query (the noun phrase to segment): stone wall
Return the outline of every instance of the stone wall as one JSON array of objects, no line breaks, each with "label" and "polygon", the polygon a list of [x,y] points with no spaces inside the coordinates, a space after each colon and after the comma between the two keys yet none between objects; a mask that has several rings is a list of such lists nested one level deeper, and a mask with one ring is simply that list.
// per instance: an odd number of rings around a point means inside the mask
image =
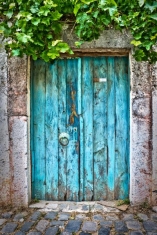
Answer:
[{"label": "stone wall", "polygon": [[[9,148],[9,141],[8,122],[7,101],[8,94],[7,74],[7,56],[5,52],[4,47],[0,47],[0,199],[1,203],[10,204],[11,202],[10,192],[11,188],[11,180],[10,169]],[[2,44],[1,40],[0,42],[0,46]]]},{"label": "stone wall", "polygon": [[131,91],[132,93],[131,98],[132,108],[131,113],[132,111],[131,126],[131,157],[130,161],[131,171],[131,182],[130,180],[131,186],[130,197],[133,204],[145,201],[151,202],[152,173],[152,141],[151,143],[152,136],[152,132],[151,113],[152,109],[151,104],[151,80],[150,67],[147,62],[138,63],[132,58],[131,68],[132,72],[132,80]]},{"label": "stone wall", "polygon": [[153,66],[152,67],[152,201],[156,206],[157,204],[157,63]]},{"label": "stone wall", "polygon": [[[0,114],[0,183],[1,187],[0,194],[0,203],[27,206],[30,199],[29,193],[30,183],[30,173],[29,138],[29,113],[26,112],[29,110],[29,89],[27,92],[27,82],[29,82],[27,58],[14,58],[8,59],[3,47],[0,51]],[[157,190],[157,114],[157,96],[156,85],[153,85],[153,93],[152,90],[152,76],[156,82],[157,72],[156,66],[150,67],[148,63],[144,62],[142,63],[136,62],[130,52],[130,86],[131,90],[130,101],[131,102],[130,109],[130,164],[130,199],[132,204],[138,204],[146,201],[156,204],[156,194],[151,191]],[[92,42],[83,44],[80,51],[87,49],[126,49],[131,51],[130,40],[130,35],[125,30],[122,34],[118,31],[110,30],[103,33],[99,39]],[[75,39],[67,25],[62,37],[73,46]]]},{"label": "stone wall", "polygon": [[0,109],[0,186],[1,184],[0,193],[0,203],[4,205],[13,204],[17,206],[21,205],[25,206],[28,205],[28,187],[27,176],[28,178],[27,169],[27,105],[27,61],[26,57],[22,58],[14,58],[8,59],[3,47],[0,52],[0,104],[1,102]]}]

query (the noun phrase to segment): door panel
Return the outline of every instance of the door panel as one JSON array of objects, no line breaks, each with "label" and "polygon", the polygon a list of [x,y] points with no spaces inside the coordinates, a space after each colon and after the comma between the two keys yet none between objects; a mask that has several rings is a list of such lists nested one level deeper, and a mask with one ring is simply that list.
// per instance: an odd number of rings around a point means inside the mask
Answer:
[{"label": "door panel", "polygon": [[67,183],[67,192],[66,190],[67,195],[65,199],[67,200],[74,201],[78,201],[79,199],[79,194],[78,196],[79,190],[79,126],[78,105],[78,87],[77,83],[78,71],[78,63],[77,59],[72,59],[74,60],[67,60],[67,70],[66,68],[67,76],[67,94],[66,92],[67,98],[66,96],[67,104],[67,133],[69,134],[70,138],[69,144],[67,146],[67,167],[66,171]]},{"label": "door panel", "polygon": [[[58,195],[58,117],[58,104],[58,81],[57,66],[57,62],[52,65],[49,64],[45,65],[45,95],[46,99],[45,106],[46,107],[45,114],[45,136],[42,137],[45,138],[45,158],[46,156],[45,163],[45,174],[46,180],[45,184],[46,190],[45,194],[46,200],[53,199],[55,199]],[[41,105],[40,109],[44,108],[43,107],[42,104],[39,105]]]},{"label": "door panel", "polygon": [[84,187],[84,199],[85,201],[89,201],[93,200],[93,174],[94,170],[93,165],[93,75],[92,77],[93,71],[93,62],[91,58],[82,58],[82,107],[83,127],[83,132],[84,136],[83,149],[84,157],[83,155],[84,161],[83,169],[84,177],[83,175]]},{"label": "door panel", "polygon": [[[128,57],[84,57],[75,59],[63,59],[54,61],[52,64],[47,64],[39,60],[32,63],[31,105],[31,131],[32,169],[32,198],[51,200],[61,200],[80,201],[124,199],[128,197],[129,193],[129,92]],[[60,133],[67,133],[69,138],[69,142],[67,146],[63,146],[59,141]]]},{"label": "door panel", "polygon": [[97,200],[101,200],[102,199],[107,198],[107,172],[108,168],[107,143],[107,78],[108,80],[107,67],[106,58],[102,57],[100,58],[96,58],[94,61],[94,78],[96,81],[99,77],[100,78],[106,79],[106,82],[97,82],[99,81],[94,82],[94,87],[93,108],[94,106],[93,115],[94,118],[93,123],[93,136],[96,138],[93,138],[94,150],[93,154],[94,162],[94,198],[97,198]]},{"label": "door panel", "polygon": [[116,103],[115,110],[115,134],[116,132],[115,139],[115,193],[115,197],[116,199],[121,198],[126,198],[128,197],[128,193],[129,171],[129,127],[128,122],[130,114],[129,105],[129,96],[128,94],[130,85],[128,81],[128,68],[127,70],[128,61],[123,59],[124,58],[116,58],[115,61],[115,84],[116,90],[115,99]]}]

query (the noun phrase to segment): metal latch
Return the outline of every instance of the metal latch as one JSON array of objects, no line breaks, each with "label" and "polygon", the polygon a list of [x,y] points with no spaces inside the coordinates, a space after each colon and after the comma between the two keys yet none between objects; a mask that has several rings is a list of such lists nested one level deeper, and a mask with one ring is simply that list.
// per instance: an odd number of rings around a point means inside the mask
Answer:
[{"label": "metal latch", "polygon": [[107,82],[107,78],[94,78],[93,81],[96,82]]}]

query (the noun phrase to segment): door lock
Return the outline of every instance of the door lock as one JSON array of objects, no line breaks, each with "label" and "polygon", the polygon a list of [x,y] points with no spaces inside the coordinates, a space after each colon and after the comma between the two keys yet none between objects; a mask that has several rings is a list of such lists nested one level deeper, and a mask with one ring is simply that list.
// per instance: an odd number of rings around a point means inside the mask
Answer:
[{"label": "door lock", "polygon": [[63,146],[67,146],[69,142],[69,134],[64,132],[60,134],[59,137],[59,143]]}]

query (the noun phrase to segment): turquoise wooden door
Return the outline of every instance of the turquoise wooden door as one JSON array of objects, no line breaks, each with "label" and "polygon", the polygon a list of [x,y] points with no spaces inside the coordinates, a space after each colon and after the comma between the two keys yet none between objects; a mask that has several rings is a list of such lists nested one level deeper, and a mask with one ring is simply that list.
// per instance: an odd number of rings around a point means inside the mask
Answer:
[{"label": "turquoise wooden door", "polygon": [[32,62],[31,103],[31,142],[32,164],[32,198],[51,200],[89,201],[94,200],[104,200],[123,199],[128,198],[129,194],[129,112],[129,101],[130,85],[128,73],[128,57],[83,57],[74,59],[61,59],[49,64],[39,60]]}]

